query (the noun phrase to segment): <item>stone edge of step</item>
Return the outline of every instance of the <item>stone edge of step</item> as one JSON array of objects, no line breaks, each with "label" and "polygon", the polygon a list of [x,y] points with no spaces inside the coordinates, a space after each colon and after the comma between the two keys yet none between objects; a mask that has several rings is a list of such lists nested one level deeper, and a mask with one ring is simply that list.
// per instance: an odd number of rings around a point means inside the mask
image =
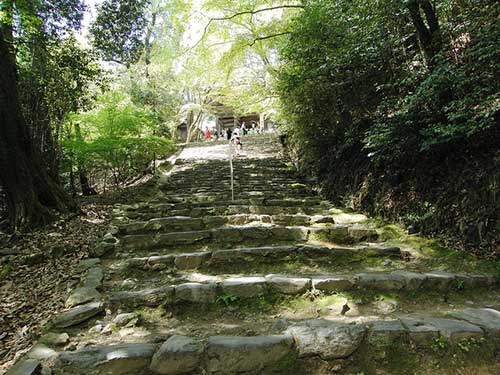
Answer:
[{"label": "stone edge of step", "polygon": [[275,245],[237,248],[229,249],[220,249],[161,255],[154,255],[143,257],[125,258],[124,262],[126,267],[136,268],[144,270],[159,270],[174,266],[181,270],[197,269],[210,262],[222,262],[241,257],[269,255],[289,255],[306,253],[312,257],[316,251],[318,256],[337,256],[349,254],[357,254],[367,251],[374,252],[379,256],[401,256],[401,251],[399,247],[389,246],[383,246],[378,244],[370,245],[361,245],[350,247],[330,247],[313,245],[305,243],[294,245]]},{"label": "stone edge of step", "polygon": [[451,291],[459,286],[463,288],[482,287],[491,287],[497,285],[499,281],[496,277],[467,274],[455,274],[439,271],[432,271],[424,273],[418,273],[406,271],[393,271],[391,272],[364,272],[351,275],[321,275],[310,277],[287,275],[271,274],[263,276],[230,277],[213,282],[189,282],[150,289],[113,292],[109,294],[109,305],[113,306],[130,304],[137,305],[143,304],[154,306],[187,302],[192,303],[216,303],[219,299],[229,295],[241,299],[246,299],[263,296],[267,294],[290,295],[298,295],[310,291],[318,290],[326,293],[367,289],[383,291],[407,291],[428,290]]},{"label": "stone edge of step", "polygon": [[318,357],[324,360],[329,360],[349,357],[363,345],[373,349],[394,345],[398,338],[406,337],[416,346],[430,345],[437,339],[443,338],[453,346],[469,338],[500,337],[500,311],[481,307],[443,316],[403,316],[389,320],[374,320],[369,322],[353,324],[316,319],[287,323],[281,334],[256,336],[210,336],[204,339],[179,335],[170,336],[163,344],[138,343],[88,347],[74,351],[65,351],[57,353],[48,349],[48,358],[33,358],[29,352],[8,371],[6,375],[30,375],[40,370],[42,364],[55,369],[55,374],[62,373],[68,368],[80,374],[111,365],[111,374],[118,374],[122,366],[136,366],[138,374],[149,369],[157,374],[172,374],[195,373],[202,369],[209,373],[218,373],[222,370],[225,374],[263,370],[285,359],[295,358]]}]

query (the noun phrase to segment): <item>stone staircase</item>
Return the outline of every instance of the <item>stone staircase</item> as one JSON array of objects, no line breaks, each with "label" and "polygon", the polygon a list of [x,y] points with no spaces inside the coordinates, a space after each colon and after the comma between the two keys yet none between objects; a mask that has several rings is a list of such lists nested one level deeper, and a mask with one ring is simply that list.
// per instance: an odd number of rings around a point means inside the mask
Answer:
[{"label": "stone staircase", "polygon": [[155,199],[115,208],[116,224],[95,248],[96,257],[82,262],[80,284],[69,294],[66,311],[55,317],[46,334],[9,373],[18,374],[130,374],[435,374],[444,364],[454,368],[490,369],[483,374],[500,374],[500,303],[497,278],[494,272],[476,272],[473,266],[456,268],[444,263],[437,268],[429,255],[393,227],[335,207],[298,179],[294,171],[278,155],[279,145],[273,135],[244,138],[244,153],[234,158],[234,201],[231,197],[228,145],[222,142],[188,146],[180,154],[173,168],[160,178]]}]

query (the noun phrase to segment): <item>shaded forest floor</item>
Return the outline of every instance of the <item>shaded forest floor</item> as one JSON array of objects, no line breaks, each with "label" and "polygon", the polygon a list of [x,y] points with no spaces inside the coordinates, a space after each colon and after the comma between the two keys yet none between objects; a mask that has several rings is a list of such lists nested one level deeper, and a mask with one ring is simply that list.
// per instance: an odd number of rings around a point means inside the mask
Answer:
[{"label": "shaded forest floor", "polygon": [[64,301],[68,291],[78,283],[77,266],[80,260],[88,257],[98,238],[102,237],[109,229],[112,217],[113,204],[122,203],[133,203],[137,197],[146,195],[152,184],[146,183],[95,196],[79,198],[81,212],[59,217],[57,221],[46,227],[14,237],[5,233],[0,233],[0,374],[12,364],[14,359],[29,349],[34,339],[40,336],[43,326],[59,311],[64,308]]}]

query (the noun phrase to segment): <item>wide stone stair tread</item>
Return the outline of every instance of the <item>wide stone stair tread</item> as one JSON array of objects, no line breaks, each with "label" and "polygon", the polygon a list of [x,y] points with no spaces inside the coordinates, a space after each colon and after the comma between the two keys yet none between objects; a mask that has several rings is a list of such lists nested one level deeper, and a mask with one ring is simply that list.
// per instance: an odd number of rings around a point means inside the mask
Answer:
[{"label": "wide stone stair tread", "polygon": [[154,234],[129,234],[120,238],[120,248],[124,250],[138,250],[159,249],[184,245],[199,246],[203,245],[213,247],[221,244],[230,245],[245,243],[253,243],[260,244],[265,241],[274,244],[287,241],[313,241],[317,240],[328,241],[335,243],[350,243],[378,239],[378,234],[376,230],[362,226],[354,225],[330,224],[319,227],[297,226],[285,226],[263,223],[259,225],[252,223],[246,225],[234,225],[226,227],[220,227],[213,229],[202,230],[158,233]]},{"label": "wide stone stair tread", "polygon": [[325,215],[283,214],[274,215],[254,214],[231,214],[226,215],[212,215],[204,217],[179,216],[171,216],[159,217],[143,221],[136,221],[119,226],[120,234],[138,234],[150,232],[179,231],[188,231],[206,229],[211,229],[223,226],[242,225],[252,223],[263,223],[279,225],[307,226],[321,224],[335,224],[334,220],[331,216]]},{"label": "wide stone stair tread", "polygon": [[228,249],[218,249],[195,252],[182,252],[142,257],[132,257],[128,256],[125,258],[128,268],[136,268],[146,270],[164,269],[170,267],[174,267],[180,269],[187,269],[208,268],[218,265],[233,265],[239,261],[249,264],[253,262],[263,263],[270,262],[274,262],[294,256],[301,258],[306,257],[310,260],[329,258],[330,261],[335,261],[336,258],[350,256],[367,254],[368,257],[383,257],[392,258],[401,256],[401,252],[400,248],[392,246],[385,246],[378,244],[343,247],[337,246],[333,247],[321,246],[306,244],[295,244],[291,245],[250,247],[240,247]]},{"label": "wide stone stair tread", "polygon": [[328,210],[323,207],[318,205],[312,206],[293,206],[289,207],[277,206],[272,206],[260,204],[259,205],[237,204],[233,203],[229,205],[223,204],[215,204],[207,203],[198,205],[194,208],[189,204],[171,204],[167,203],[159,204],[153,208],[149,209],[145,207],[140,208],[123,212],[126,217],[132,220],[147,220],[167,216],[185,216],[196,217],[241,214],[252,214],[275,215],[281,214],[294,215],[300,214],[307,215],[326,215]]},{"label": "wide stone stair tread", "polygon": [[[298,295],[310,291],[317,290],[328,293],[358,290],[415,292],[413,291],[433,291],[450,292],[457,291],[458,282],[464,288],[472,290],[480,287],[489,288],[498,285],[498,279],[489,276],[466,274],[455,274],[436,271],[421,273],[400,270],[389,272],[364,272],[349,274],[315,275],[286,275],[280,274],[236,276],[227,275],[216,277],[211,277],[212,281],[208,282],[182,282],[154,289],[112,292],[109,299],[112,304],[131,304],[140,305],[142,300],[144,305],[153,306],[183,302],[204,303],[215,303],[220,296],[231,295],[242,299],[259,297],[268,294]],[[198,279],[202,275],[197,274]]]},{"label": "wide stone stair tread", "polygon": [[[421,345],[426,342],[430,345],[441,337],[447,340],[452,345],[457,345],[463,340],[480,340],[488,335],[500,333],[500,312],[492,309],[468,309],[463,317],[439,316],[431,314],[417,317],[409,316],[401,316],[397,318],[379,319],[354,324],[331,320],[313,319],[286,323],[281,333],[255,336],[227,335],[211,335],[203,337],[174,334],[162,343],[136,343],[87,347],[79,350],[62,352],[57,355],[53,369],[54,375],[63,374],[82,375],[102,373],[111,374],[126,374],[130,375],[151,373],[158,374],[217,374],[262,373],[303,358],[318,357],[324,360],[343,359],[358,351],[374,351],[386,348],[395,340],[402,342],[408,341],[409,345]],[[479,318],[482,324],[477,324]],[[484,324],[484,318],[489,324]]]}]

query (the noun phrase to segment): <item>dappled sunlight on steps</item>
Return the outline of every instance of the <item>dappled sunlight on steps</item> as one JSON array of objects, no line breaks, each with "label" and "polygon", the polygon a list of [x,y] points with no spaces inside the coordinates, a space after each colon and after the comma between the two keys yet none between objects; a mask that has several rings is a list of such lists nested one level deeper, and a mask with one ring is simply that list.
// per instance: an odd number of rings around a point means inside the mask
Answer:
[{"label": "dappled sunlight on steps", "polygon": [[[51,333],[20,360],[10,374],[34,374],[43,366],[45,373],[126,375],[153,374],[327,374],[322,368],[345,368],[346,373],[361,373],[364,363],[376,362],[383,365],[390,355],[404,350],[420,358],[441,358],[482,354],[485,360],[491,360],[500,347],[500,305],[497,276],[448,268],[430,267],[412,244],[405,242],[400,231],[360,214],[337,208],[298,178],[293,168],[280,158],[278,140],[269,134],[244,139],[244,152],[235,159],[235,201],[231,200],[227,142],[187,145],[180,154],[174,167],[158,181],[156,195],[130,205],[115,205],[114,225],[94,250],[95,258],[82,261],[80,283],[68,294],[67,310],[59,314],[46,329]],[[62,343],[53,341],[63,333],[69,334]]]}]

